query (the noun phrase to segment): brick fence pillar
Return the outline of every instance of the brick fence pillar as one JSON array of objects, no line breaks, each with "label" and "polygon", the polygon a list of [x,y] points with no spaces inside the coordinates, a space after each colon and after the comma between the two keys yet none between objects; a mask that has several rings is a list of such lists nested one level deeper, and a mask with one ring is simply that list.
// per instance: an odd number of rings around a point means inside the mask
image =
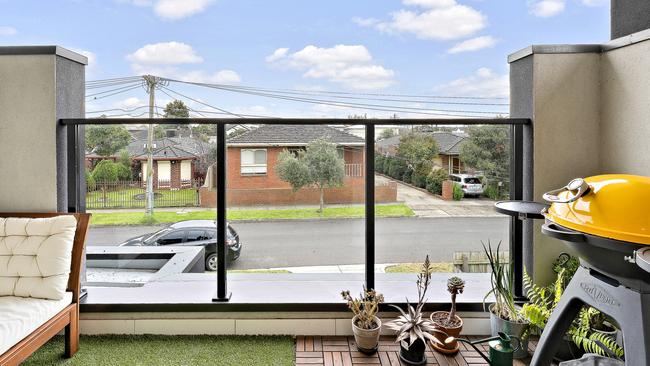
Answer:
[{"label": "brick fence pillar", "polygon": [[453,182],[449,180],[445,180],[442,184],[442,198],[445,200],[453,200],[453,188],[454,182]]}]

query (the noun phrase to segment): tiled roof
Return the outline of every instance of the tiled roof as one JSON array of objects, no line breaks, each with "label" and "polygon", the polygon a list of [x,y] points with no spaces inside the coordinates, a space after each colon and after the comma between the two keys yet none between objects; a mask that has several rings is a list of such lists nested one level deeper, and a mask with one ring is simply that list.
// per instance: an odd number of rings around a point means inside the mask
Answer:
[{"label": "tiled roof", "polygon": [[[447,132],[433,132],[432,135],[436,141],[437,146],[440,153],[448,155],[459,155],[461,143],[467,138],[464,136]],[[376,142],[376,147],[387,148],[398,145],[400,140],[401,136],[393,136]]]},{"label": "tiled roof", "polygon": [[259,127],[247,132],[233,138],[228,139],[228,145],[243,145],[250,146],[254,144],[267,145],[296,146],[301,146],[306,145],[319,138],[327,138],[332,142],[341,145],[364,145],[364,139],[348,133],[326,125],[262,125]]},{"label": "tiled roof", "polygon": [[[180,137],[171,137],[169,138],[158,139],[153,141],[154,148],[153,155],[153,159],[162,159],[166,158],[173,159],[188,159],[202,156],[208,153],[210,145],[194,138]],[[146,139],[134,141],[127,146],[127,150],[132,158],[137,158],[146,157],[146,152],[145,147],[146,143]]]}]

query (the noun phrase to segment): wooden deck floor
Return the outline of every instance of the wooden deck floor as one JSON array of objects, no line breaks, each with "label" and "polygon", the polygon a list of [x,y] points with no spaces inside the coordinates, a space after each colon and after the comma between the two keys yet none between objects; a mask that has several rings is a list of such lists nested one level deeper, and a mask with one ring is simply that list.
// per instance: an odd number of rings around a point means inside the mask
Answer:
[{"label": "wooden deck floor", "polygon": [[[296,340],[296,366],[314,366],[318,365],[331,366],[371,365],[394,366],[403,366],[399,359],[399,345],[394,342],[394,337],[382,337],[380,341],[379,350],[375,355],[367,356],[357,351],[353,337],[337,336],[298,336]],[[461,349],[459,353],[453,356],[445,356],[431,350],[427,345],[427,365],[452,366],[469,366],[488,365],[472,347],[461,344]],[[530,359],[524,360],[515,360],[514,366],[528,365]],[[537,343],[531,340],[529,347],[531,354]],[[480,346],[487,353],[487,343]],[[481,337],[470,336],[469,339],[477,339]]]}]

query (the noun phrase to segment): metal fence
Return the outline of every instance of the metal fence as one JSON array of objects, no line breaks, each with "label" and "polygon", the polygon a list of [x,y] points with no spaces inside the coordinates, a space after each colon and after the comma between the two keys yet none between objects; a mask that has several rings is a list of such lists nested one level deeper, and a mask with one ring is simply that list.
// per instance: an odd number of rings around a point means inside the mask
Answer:
[{"label": "metal fence", "polygon": [[[96,182],[87,182],[86,203],[88,209],[142,208],[144,208],[146,203],[146,182],[142,181],[130,181]],[[201,180],[194,179],[190,180],[175,181],[165,180],[158,180],[154,186],[154,207],[192,207],[199,206],[199,188],[202,184]]]},{"label": "metal fence", "polygon": [[345,164],[345,176],[350,177],[363,177],[364,172],[364,168],[363,164],[355,163],[351,164]]}]

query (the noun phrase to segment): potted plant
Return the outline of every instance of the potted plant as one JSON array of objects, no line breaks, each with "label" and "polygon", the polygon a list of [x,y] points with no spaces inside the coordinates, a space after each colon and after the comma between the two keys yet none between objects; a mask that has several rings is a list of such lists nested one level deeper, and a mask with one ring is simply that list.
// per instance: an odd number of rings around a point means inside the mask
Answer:
[{"label": "potted plant", "polygon": [[502,264],[502,259],[499,251],[501,242],[499,242],[495,251],[493,251],[489,240],[487,246],[483,243],[483,247],[488,260],[491,271],[491,290],[485,295],[484,302],[490,295],[494,295],[494,303],[489,306],[491,330],[493,336],[495,336],[500,332],[519,338],[521,341],[521,346],[513,355],[514,358],[524,358],[528,356],[528,339],[527,334],[528,322],[521,312],[521,308],[515,304],[513,267],[512,264]]},{"label": "potted plant", "polygon": [[363,292],[359,298],[353,298],[348,290],[342,291],[341,295],[354,315],[351,321],[357,349],[364,354],[372,354],[377,351],[381,327],[382,324],[380,318],[376,316],[379,309],[379,304],[384,301],[384,296],[372,289],[368,290],[364,287]]},{"label": "potted plant", "polygon": [[[615,341],[615,327],[606,321],[606,316],[595,309],[590,307],[583,307],[578,315],[572,322],[567,332],[565,343],[556,356],[556,360],[561,361],[578,358],[585,352],[595,353],[606,357],[609,353],[603,347],[607,348],[618,357],[624,356],[623,348]],[[579,266],[579,260],[563,252],[554,263],[553,269],[556,274],[556,279],[554,283],[548,286],[541,286],[534,284],[528,274],[524,272],[524,287],[530,302],[523,305],[521,313],[536,330],[542,331],[548,321],[551,314],[557,305],[568,283]],[[614,329],[614,333],[606,333],[595,328],[605,328],[605,323]]]},{"label": "potted plant", "polygon": [[434,341],[436,340],[432,334],[438,332],[430,321],[423,316],[422,308],[426,302],[425,297],[428,287],[430,283],[432,270],[428,256],[427,256],[418,275],[417,281],[418,301],[415,307],[409,303],[407,298],[407,310],[406,312],[397,306],[391,305],[399,311],[401,315],[396,319],[388,323],[387,327],[398,332],[396,340],[400,345],[400,359],[405,363],[411,365],[421,365],[426,363],[426,357],[425,352],[427,340]]},{"label": "potted plant", "polygon": [[430,319],[436,328],[442,331],[445,334],[439,333],[433,335],[440,341],[430,343],[434,349],[445,354],[452,354],[458,352],[459,348],[459,344],[455,339],[450,342],[445,342],[446,338],[450,337],[458,338],[462,330],[463,320],[456,313],[456,296],[463,292],[465,283],[461,278],[455,276],[448,279],[447,284],[447,289],[451,296],[451,311],[438,311],[431,314]]}]

